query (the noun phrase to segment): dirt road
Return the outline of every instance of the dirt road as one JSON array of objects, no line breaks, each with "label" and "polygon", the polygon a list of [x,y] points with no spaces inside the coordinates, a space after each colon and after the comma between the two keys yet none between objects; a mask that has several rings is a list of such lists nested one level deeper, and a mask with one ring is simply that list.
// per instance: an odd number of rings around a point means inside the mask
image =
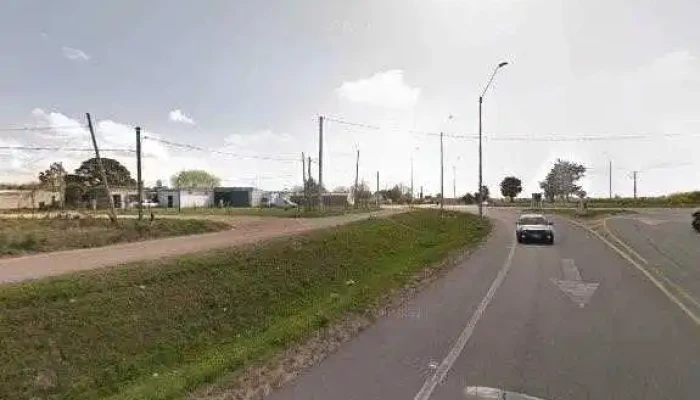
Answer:
[{"label": "dirt road", "polygon": [[72,250],[40,254],[0,260],[0,283],[6,283],[34,279],[77,271],[94,269],[137,261],[155,259],[247,244],[267,239],[335,226],[376,216],[383,217],[404,211],[400,209],[392,209],[364,214],[353,214],[324,218],[304,219],[257,217],[248,217],[236,218],[229,221],[232,225],[232,230],[220,232],[123,244],[97,248]]}]

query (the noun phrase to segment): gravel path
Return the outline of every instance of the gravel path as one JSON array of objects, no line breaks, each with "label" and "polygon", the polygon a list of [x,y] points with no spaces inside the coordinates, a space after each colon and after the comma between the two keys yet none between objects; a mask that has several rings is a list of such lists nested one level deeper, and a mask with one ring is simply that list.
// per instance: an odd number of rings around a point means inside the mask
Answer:
[{"label": "gravel path", "polygon": [[365,214],[353,214],[323,218],[304,219],[259,217],[236,218],[232,220],[232,229],[227,231],[122,244],[96,248],[71,250],[18,257],[14,258],[0,259],[0,283],[6,283],[34,279],[77,271],[88,270],[143,260],[149,260],[247,244],[272,238],[300,233],[339,225],[368,218],[370,215],[385,217],[404,210],[393,209]]}]

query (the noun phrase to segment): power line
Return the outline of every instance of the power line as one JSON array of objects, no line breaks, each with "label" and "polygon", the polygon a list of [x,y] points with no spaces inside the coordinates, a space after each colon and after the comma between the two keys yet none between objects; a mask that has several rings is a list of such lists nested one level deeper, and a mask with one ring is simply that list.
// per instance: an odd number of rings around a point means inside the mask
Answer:
[{"label": "power line", "polygon": [[[76,152],[91,152],[94,150],[89,148],[65,147],[54,147],[32,146],[0,146],[0,150],[10,150],[33,151],[53,151]],[[136,151],[133,149],[129,149],[107,148],[105,149],[101,149],[102,151],[113,152],[127,152],[132,153]]]},{"label": "power line", "polygon": [[226,155],[234,157],[246,159],[246,158],[253,159],[287,162],[298,162],[297,159],[266,156],[249,155],[218,150],[211,149],[200,146],[190,144],[175,142],[149,136],[143,136],[143,139],[154,141],[173,147],[218,154]]},{"label": "power line", "polygon": [[64,129],[85,129],[86,127],[82,125],[55,125],[53,126],[36,126],[14,127],[8,127],[0,128],[0,131],[46,131]]},{"label": "power line", "polygon": [[[565,135],[549,134],[545,135],[533,134],[510,134],[494,136],[484,136],[482,139],[492,141],[522,141],[545,142],[609,141],[612,140],[639,140],[665,138],[700,137],[700,134],[688,133],[648,133],[646,134],[614,135],[593,135],[589,134],[573,135]],[[326,117],[327,121],[333,122],[338,124],[372,130],[381,130],[401,132],[405,132],[410,134],[428,136],[440,136],[440,132],[421,131],[417,130],[403,129],[396,127],[383,127],[376,125],[355,122],[333,117]],[[474,134],[470,135],[464,134],[444,134],[444,137],[469,140],[478,140],[478,135]]]}]

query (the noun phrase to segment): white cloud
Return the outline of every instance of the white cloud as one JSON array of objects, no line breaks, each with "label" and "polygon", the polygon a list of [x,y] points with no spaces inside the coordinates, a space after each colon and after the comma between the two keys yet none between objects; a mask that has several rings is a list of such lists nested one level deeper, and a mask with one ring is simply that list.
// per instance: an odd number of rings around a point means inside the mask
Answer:
[{"label": "white cloud", "polygon": [[389,71],[377,73],[370,77],[350,82],[345,82],[335,91],[339,97],[355,103],[362,103],[375,106],[398,109],[405,109],[414,107],[416,104],[420,95],[420,89],[411,87],[404,83],[403,70],[389,70]]},{"label": "white cloud", "polygon": [[90,60],[91,56],[90,56],[83,51],[79,49],[63,46],[62,48],[62,52],[65,58],[72,60],[79,61],[86,61]]},{"label": "white cloud", "polygon": [[[10,142],[6,141],[0,143],[5,146],[29,146],[59,148],[58,150],[10,150],[0,151],[0,165],[4,166],[0,171],[0,181],[23,181],[35,179],[37,173],[54,161],[63,161],[67,170],[71,171],[79,166],[81,162],[93,156],[91,139],[88,129],[79,121],[59,112],[48,112],[40,108],[36,108],[30,112],[35,119],[35,125],[51,128],[34,131],[28,131]],[[114,158],[124,165],[134,174],[136,170],[135,145],[135,133],[134,126],[109,120],[94,121],[97,140],[103,157]],[[168,176],[193,160],[184,157],[173,157],[163,143],[152,140],[142,139],[142,147],[144,180],[148,183]],[[156,138],[162,137],[154,132],[144,131],[141,136]],[[74,151],[77,149],[85,149],[85,151]]]},{"label": "white cloud", "polygon": [[46,126],[51,127],[51,130],[46,132],[37,132],[42,136],[52,138],[60,138],[64,139],[89,137],[89,132],[85,126],[78,121],[58,112],[47,112],[40,108],[36,108],[31,111],[31,113],[37,120],[41,122],[41,126]]},{"label": "white cloud", "polygon": [[170,111],[168,115],[169,119],[170,120],[174,122],[180,122],[192,125],[196,124],[195,123],[194,119],[188,116],[183,112],[179,109],[175,109],[175,110]]}]

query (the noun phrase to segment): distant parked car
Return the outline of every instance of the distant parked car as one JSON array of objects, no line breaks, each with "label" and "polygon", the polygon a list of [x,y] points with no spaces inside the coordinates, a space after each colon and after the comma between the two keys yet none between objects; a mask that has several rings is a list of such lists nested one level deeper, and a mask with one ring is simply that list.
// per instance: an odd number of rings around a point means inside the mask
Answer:
[{"label": "distant parked car", "polygon": [[277,197],[277,198],[270,202],[269,201],[269,206],[272,207],[283,208],[286,210],[288,209],[297,207],[298,205],[287,198],[279,197]]}]

